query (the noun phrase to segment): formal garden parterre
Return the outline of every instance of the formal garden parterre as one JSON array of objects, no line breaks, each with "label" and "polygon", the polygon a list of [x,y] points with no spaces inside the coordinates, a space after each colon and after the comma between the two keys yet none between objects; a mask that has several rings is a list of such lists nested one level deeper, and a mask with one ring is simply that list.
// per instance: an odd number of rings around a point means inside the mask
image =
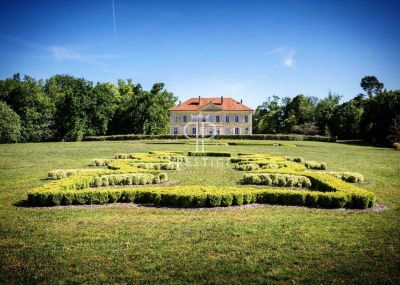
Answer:
[{"label": "formal garden parterre", "polygon": [[[153,151],[149,153],[117,153],[113,158],[97,159],[91,160],[92,167],[87,169],[60,169],[48,172],[48,179],[52,181],[29,191],[27,201],[28,206],[43,206],[119,203],[140,203],[176,207],[205,207],[234,206],[253,203],[287,205],[329,208],[351,208],[364,209],[373,207],[376,199],[374,193],[355,184],[364,181],[363,175],[358,173],[326,171],[327,164],[313,161],[305,161],[302,157],[274,156],[262,153],[239,153],[235,157],[229,152],[190,152],[186,153],[174,151]],[[179,171],[180,165],[185,163],[188,157],[198,157],[211,156],[229,159],[231,168],[243,172],[243,178],[237,182],[237,186],[228,186],[218,187],[214,186],[184,185],[167,186],[168,171]]]}]

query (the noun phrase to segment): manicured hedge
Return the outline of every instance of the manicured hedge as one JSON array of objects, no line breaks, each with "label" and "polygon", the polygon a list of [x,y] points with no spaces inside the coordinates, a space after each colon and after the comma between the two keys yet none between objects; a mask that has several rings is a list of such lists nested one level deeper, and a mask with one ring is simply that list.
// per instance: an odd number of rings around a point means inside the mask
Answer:
[{"label": "manicured hedge", "polygon": [[143,162],[159,163],[164,162],[169,162],[169,159],[163,158],[165,159],[158,158],[156,155],[144,153],[118,153],[114,155],[115,160],[116,159],[129,159],[138,161]]},{"label": "manicured hedge", "polygon": [[234,168],[236,169],[234,170],[245,171],[251,171],[261,169],[277,169],[285,167],[285,165],[284,164],[266,163],[259,164],[255,163],[237,163]]},{"label": "manicured hedge", "polygon": [[58,170],[53,170],[48,172],[48,176],[47,179],[52,180],[57,180],[71,176],[76,174],[77,172],[77,170],[75,169],[56,169]]},{"label": "manicured hedge", "polygon": [[47,179],[52,180],[58,180],[75,175],[76,174],[79,172],[92,172],[94,173],[98,171],[97,169],[59,169],[55,170],[52,170],[48,172],[48,174]]},{"label": "manicured hedge", "polygon": [[[335,142],[337,138],[333,137],[311,135],[289,134],[254,134],[250,135],[216,135],[213,139],[221,139],[244,140],[275,140],[298,141],[312,141],[331,142]],[[143,135],[127,134],[125,135],[96,136],[87,136],[82,140],[88,141],[127,140],[156,140],[169,139],[173,140],[184,139],[188,139],[182,135]]]},{"label": "manicured hedge", "polygon": [[312,191],[330,192],[340,195],[346,195],[350,197],[348,202],[346,205],[347,208],[365,208],[372,207],[375,202],[375,194],[372,192],[361,188],[353,184],[348,183],[331,175],[322,172],[320,173],[316,172],[306,171],[301,172],[292,170],[290,169],[282,168],[278,170],[274,169],[268,169],[258,170],[254,172],[277,173],[299,175],[308,177],[312,183],[311,188]]},{"label": "manicured hedge", "polygon": [[174,162],[169,162],[171,163],[139,163],[135,164],[136,167],[145,169],[162,170],[175,170],[178,168],[178,164]]},{"label": "manicured hedge", "polygon": [[150,163],[166,163],[170,161],[177,162],[182,162],[186,161],[186,156],[182,155],[181,152],[170,152],[164,151],[166,152],[151,152],[147,154],[148,153],[118,153],[114,155],[115,159],[130,159],[134,160],[132,162],[135,160],[139,162]]},{"label": "manicured hedge", "polygon": [[[369,208],[375,203],[375,195],[371,192],[339,179],[331,173],[304,171],[304,165],[286,160],[285,158],[263,154],[240,154],[236,159],[240,159],[237,165],[256,165],[260,167],[270,164],[278,164],[284,168],[276,169],[257,169],[242,180],[246,183],[286,187],[291,186],[311,187],[307,190],[275,189],[269,189],[242,187],[190,186],[168,187],[140,187],[100,188],[106,186],[121,185],[125,186],[141,184],[159,183],[167,180],[167,175],[157,170],[139,168],[143,165],[161,164],[172,164],[170,157],[181,154],[170,153],[134,154],[118,154],[116,159],[107,162],[108,169],[99,168],[90,170],[78,169],[74,172],[65,169],[65,173],[58,170],[50,175],[53,177],[58,177],[62,179],[47,183],[28,192],[28,202],[33,206],[43,206],[81,204],[99,204],[117,202],[153,203],[167,206],[186,207],[209,207],[239,205],[246,203],[262,203],[333,208],[343,207],[348,208]],[[217,152],[195,153],[203,155],[208,154],[219,156],[227,156],[231,153]]]},{"label": "manicured hedge", "polygon": [[206,156],[223,157],[230,157],[231,155],[231,153],[229,152],[188,152],[188,156]]},{"label": "manicured hedge", "polygon": [[313,161],[307,161],[304,163],[306,168],[310,169],[319,170],[326,170],[327,168],[327,164],[325,163],[321,163]]},{"label": "manicured hedge", "polygon": [[311,182],[309,178],[304,176],[287,174],[273,173],[260,173],[262,174],[248,173],[250,174],[245,174],[242,180],[242,184],[265,185],[283,187],[311,187]]},{"label": "manicured hedge", "polygon": [[304,162],[304,159],[301,157],[295,157],[285,156],[284,158],[289,161],[293,162],[302,163]]},{"label": "manicured hedge", "polygon": [[352,183],[360,183],[364,182],[364,177],[363,175],[359,173],[349,172],[341,172],[329,171],[324,172],[326,173],[347,182]]},{"label": "manicured hedge", "polygon": [[227,142],[227,145],[232,145],[234,146],[239,145],[237,146],[246,145],[250,146],[254,145],[273,146],[279,146],[292,147],[296,147],[296,145],[295,144],[281,143],[266,142],[260,141],[250,141],[242,140],[244,141],[239,141]]},{"label": "manicured hedge", "polygon": [[133,173],[129,174],[120,174],[104,175],[96,177],[94,179],[90,185],[92,187],[102,187],[118,185],[139,185],[154,184],[158,184],[164,182],[168,179],[166,174],[164,173],[153,174],[147,173]]},{"label": "manicured hedge", "polygon": [[234,169],[240,171],[251,171],[259,169],[261,167],[257,164],[243,164],[237,163],[236,165],[235,163]]},{"label": "manicured hedge", "polygon": [[[238,163],[235,167],[236,170],[263,172],[263,169],[268,169],[272,168],[275,169],[284,168],[296,171],[303,171],[307,169],[304,166],[304,165],[290,161],[283,157],[277,156],[272,156],[265,154],[240,153],[239,152],[238,156],[230,159],[230,163]],[[245,166],[245,164],[249,164],[252,166]],[[259,165],[257,166],[253,165]]]},{"label": "manicured hedge", "polygon": [[106,189],[96,188],[81,190],[59,191],[45,192],[32,191],[28,193],[28,203],[33,206],[79,205],[88,204],[100,204],[121,202],[140,203],[152,203],[158,205],[177,207],[221,207],[254,203],[305,206],[327,208],[352,208],[366,204],[354,204],[351,196],[345,193],[323,192],[283,189],[268,189],[237,187],[197,186],[177,186],[173,187],[150,187],[128,188],[110,188]]},{"label": "manicured hedge", "polygon": [[105,166],[109,164],[111,162],[115,160],[113,159],[93,159],[92,161],[91,159],[90,165],[93,166]]}]

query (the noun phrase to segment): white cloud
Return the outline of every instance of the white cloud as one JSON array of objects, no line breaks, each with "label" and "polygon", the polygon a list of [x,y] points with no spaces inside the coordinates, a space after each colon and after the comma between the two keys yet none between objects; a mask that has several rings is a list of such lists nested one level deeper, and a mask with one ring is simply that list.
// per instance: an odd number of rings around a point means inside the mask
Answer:
[{"label": "white cloud", "polygon": [[273,54],[277,54],[281,55],[282,59],[282,62],[283,66],[288,67],[290,68],[295,66],[295,61],[294,57],[296,53],[293,49],[289,48],[277,48],[265,54],[269,55]]},{"label": "white cloud", "polygon": [[56,45],[52,46],[45,45],[35,42],[28,41],[16,36],[9,35],[0,33],[0,37],[14,44],[25,46],[25,47],[36,50],[44,54],[46,58],[51,58],[58,61],[76,61],[92,63],[97,64],[102,64],[102,60],[120,58],[127,57],[112,53],[108,54],[96,54],[88,52],[80,52],[78,49],[65,46]]},{"label": "white cloud", "polygon": [[86,61],[88,58],[85,56],[71,49],[66,48],[66,47],[57,46],[53,46],[49,48],[49,50],[53,57],[58,60],[75,60]]},{"label": "white cloud", "polygon": [[287,67],[293,67],[295,63],[294,57],[295,53],[296,52],[292,51],[287,54],[284,54],[283,57],[283,65]]}]

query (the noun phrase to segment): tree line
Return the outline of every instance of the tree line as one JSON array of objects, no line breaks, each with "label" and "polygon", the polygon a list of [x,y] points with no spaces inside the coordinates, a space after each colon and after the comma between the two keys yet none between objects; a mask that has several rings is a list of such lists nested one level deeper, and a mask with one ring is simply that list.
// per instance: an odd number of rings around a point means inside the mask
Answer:
[{"label": "tree line", "polygon": [[46,80],[36,80],[28,75],[21,78],[18,73],[12,77],[0,81],[0,143],[15,142],[68,141],[79,141],[85,136],[91,135],[124,134],[132,133],[139,134],[163,134],[169,132],[169,114],[168,109],[175,105],[177,99],[172,93],[167,91],[163,83],[155,83],[150,91],[144,90],[140,84],[134,84],[132,80],[118,80],[118,84],[106,83],[94,83],[83,78],[78,78],[68,75],[56,75]]},{"label": "tree line", "polygon": [[[78,78],[68,75],[56,75],[46,80],[36,80],[32,77],[16,74],[12,77],[0,81],[0,142],[78,141],[87,136],[125,134],[169,134],[169,108],[175,105],[177,98],[165,89],[164,83],[155,83],[150,91],[144,90],[140,84],[134,84],[132,80],[118,80],[118,84],[108,83],[94,83],[83,78]],[[330,93],[322,99],[301,94],[291,98],[268,97],[266,101],[256,108],[253,118],[253,133],[267,134],[272,133],[296,133],[314,135],[329,135],[344,139],[361,139],[377,142],[400,142],[400,90],[384,90],[384,85],[375,76],[366,76],[361,81],[360,86],[365,91],[346,102],[341,102],[341,96]]]},{"label": "tree line", "polygon": [[383,143],[389,142],[394,143],[400,141],[400,90],[386,90],[381,82],[374,76],[365,76],[361,81],[360,85],[364,92],[357,95],[352,99],[346,102],[341,102],[341,96],[330,93],[324,98],[320,99],[300,94],[292,98],[287,97],[282,99],[277,96],[268,97],[266,101],[256,108],[253,119],[253,133],[293,133],[335,136],[339,139],[361,139],[374,142]]}]

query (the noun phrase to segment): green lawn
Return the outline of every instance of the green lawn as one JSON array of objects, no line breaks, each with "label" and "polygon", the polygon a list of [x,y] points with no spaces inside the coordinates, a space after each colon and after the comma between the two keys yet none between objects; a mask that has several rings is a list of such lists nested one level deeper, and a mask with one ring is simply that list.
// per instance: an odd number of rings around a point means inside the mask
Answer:
[{"label": "green lawn", "polygon": [[[48,171],[53,169],[86,167],[92,158],[111,158],[116,152],[146,152],[152,150],[194,150],[194,145],[148,144],[124,141],[115,142],[49,143],[0,145],[0,283],[8,284],[17,283],[67,284],[82,283],[134,283],[165,284],[202,283],[243,284],[268,283],[321,283],[400,284],[400,152],[389,149],[334,143],[306,142],[284,142],[284,146],[262,145],[206,145],[206,151],[252,152],[296,156],[327,163],[329,169],[359,172],[365,175],[366,182],[361,186],[375,191],[378,205],[385,205],[388,209],[382,212],[314,209],[283,206],[270,206],[193,210],[148,207],[125,204],[94,206],[42,208],[26,208],[13,205],[26,197],[27,190],[43,183]],[[224,159],[210,158],[205,163],[200,157],[197,165],[192,162],[177,173],[170,173],[169,178],[183,185],[233,185],[244,174],[231,169]]]}]

